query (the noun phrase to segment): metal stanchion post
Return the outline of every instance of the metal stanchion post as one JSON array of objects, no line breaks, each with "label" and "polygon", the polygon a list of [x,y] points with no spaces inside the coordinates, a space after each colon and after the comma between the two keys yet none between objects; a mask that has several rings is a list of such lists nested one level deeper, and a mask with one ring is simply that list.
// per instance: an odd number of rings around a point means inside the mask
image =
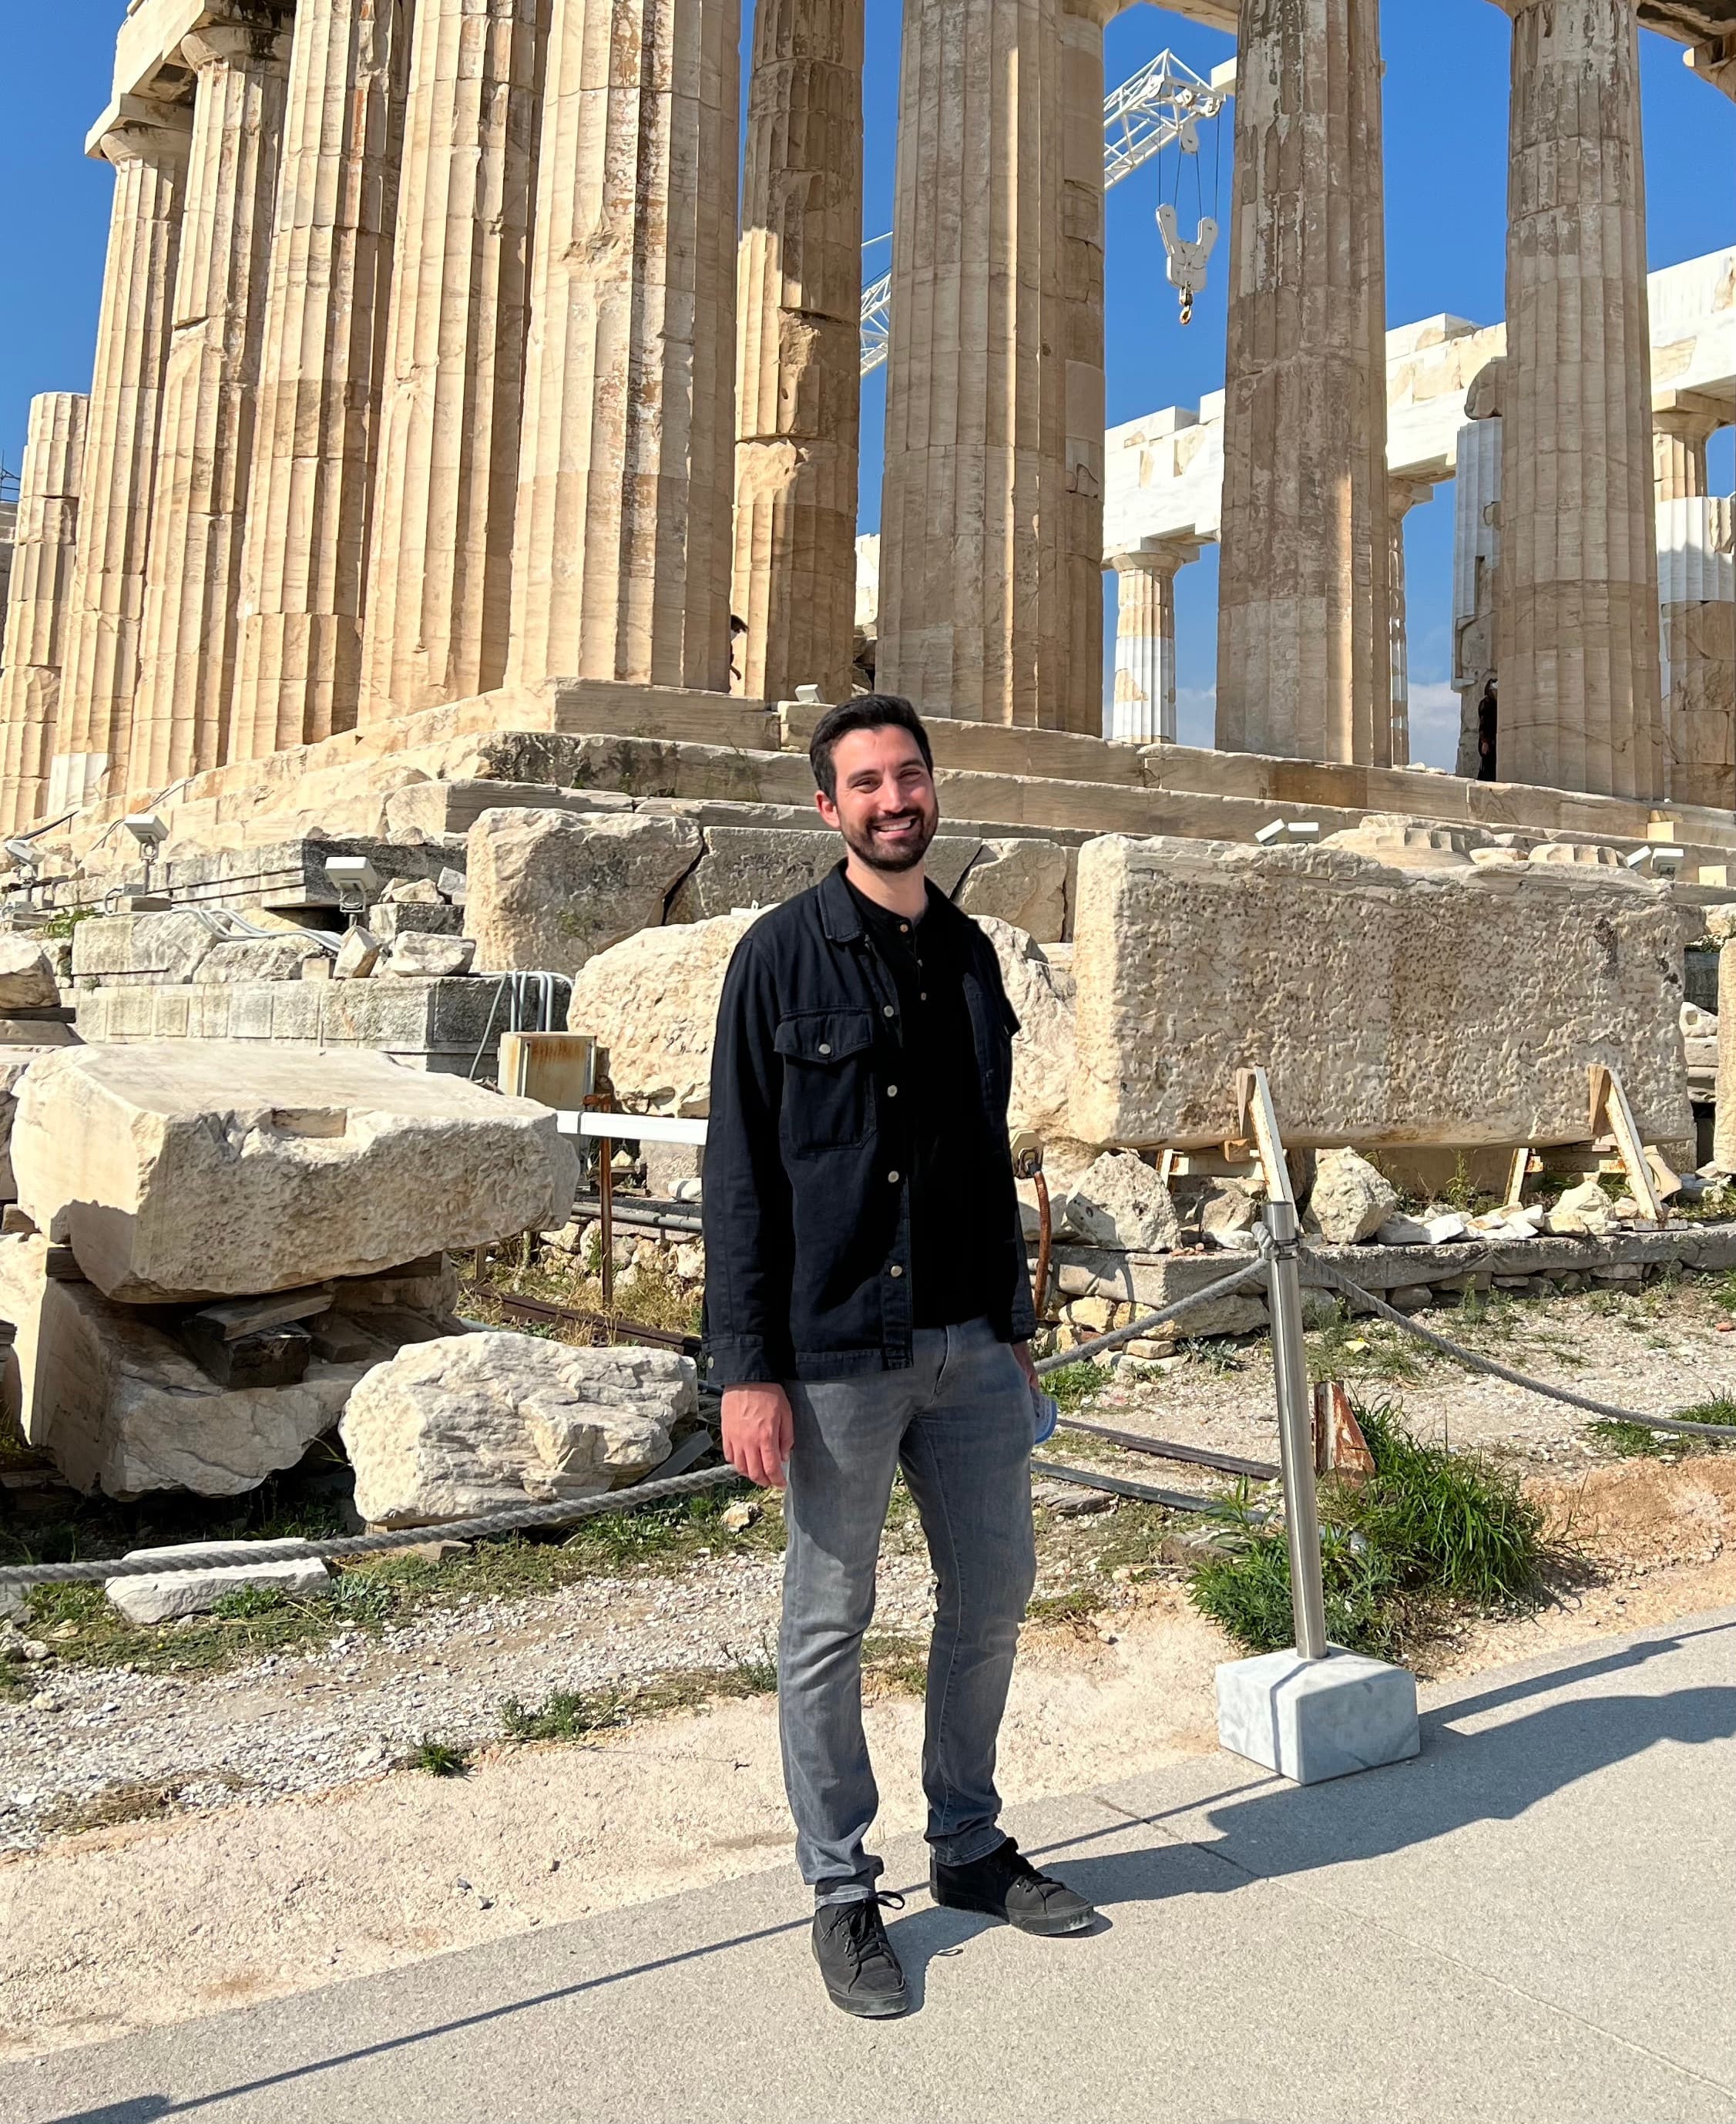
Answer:
[{"label": "metal stanchion post", "polygon": [[1305,1659],[1322,1660],[1327,1654],[1309,1389],[1302,1313],[1297,1215],[1293,1202],[1268,1201],[1262,1215],[1271,1240],[1269,1293],[1297,1651]]}]

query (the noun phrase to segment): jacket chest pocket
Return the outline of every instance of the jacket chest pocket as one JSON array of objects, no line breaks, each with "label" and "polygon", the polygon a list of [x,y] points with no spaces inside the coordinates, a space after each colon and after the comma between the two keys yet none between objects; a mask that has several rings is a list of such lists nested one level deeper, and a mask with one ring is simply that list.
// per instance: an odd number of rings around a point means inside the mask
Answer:
[{"label": "jacket chest pocket", "polygon": [[786,1141],[797,1154],[856,1145],[867,1135],[873,1117],[873,1020],[866,1008],[846,1008],[794,1013],[778,1022],[773,1047],[784,1063],[782,1114]]}]

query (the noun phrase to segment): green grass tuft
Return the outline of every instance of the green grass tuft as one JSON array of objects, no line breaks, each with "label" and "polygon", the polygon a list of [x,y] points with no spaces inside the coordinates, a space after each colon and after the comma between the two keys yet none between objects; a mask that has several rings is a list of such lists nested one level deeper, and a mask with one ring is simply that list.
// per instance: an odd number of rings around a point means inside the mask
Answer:
[{"label": "green grass tuft", "polygon": [[[1660,1431],[1645,1426],[1619,1421],[1598,1421],[1588,1426],[1588,1434],[1607,1448],[1623,1456],[1676,1459],[1686,1455],[1736,1450],[1736,1440],[1693,1434]],[[1677,1412],[1684,1421],[1736,1426],[1736,1398],[1720,1396]]]},{"label": "green grass tuft", "polygon": [[[1434,1628],[1445,1608],[1506,1608],[1536,1597],[1542,1570],[1541,1514],[1523,1496],[1517,1478],[1483,1456],[1418,1442],[1403,1429],[1395,1405],[1383,1403],[1357,1412],[1377,1469],[1363,1484],[1329,1480],[1321,1488],[1322,1574],[1329,1636],[1347,1647],[1388,1657]],[[1283,1529],[1254,1516],[1244,1493],[1221,1515],[1225,1531],[1218,1553],[1203,1560],[1191,1574],[1190,1596],[1197,1608],[1252,1652],[1276,1649],[1294,1642],[1288,1549]]]},{"label": "green grass tuft", "polygon": [[1060,1367],[1044,1376],[1043,1385],[1064,1412],[1072,1412],[1110,1384],[1112,1375],[1106,1365],[1087,1360]]},{"label": "green grass tuft", "polygon": [[461,1777],[468,1774],[469,1762],[467,1752],[425,1736],[407,1757],[406,1766],[438,1778]]}]

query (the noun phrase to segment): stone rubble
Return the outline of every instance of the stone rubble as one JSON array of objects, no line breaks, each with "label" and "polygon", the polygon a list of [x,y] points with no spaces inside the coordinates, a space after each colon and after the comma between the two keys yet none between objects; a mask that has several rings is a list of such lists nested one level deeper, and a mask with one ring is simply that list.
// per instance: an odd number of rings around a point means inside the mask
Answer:
[{"label": "stone rubble", "polygon": [[[200,1550],[232,1550],[243,1560],[233,1567],[166,1570],[162,1574],[113,1578],[104,1582],[107,1600],[125,1619],[136,1624],[161,1624],[211,1610],[223,1598],[251,1586],[293,1598],[316,1595],[330,1588],[331,1575],[325,1562],[317,1556],[274,1561],[245,1560],[254,1543],[199,1543]],[[189,1544],[126,1551],[122,1560],[129,1562],[161,1558],[171,1565]]]},{"label": "stone rubble", "polygon": [[403,1526],[465,1518],[513,1505],[594,1495],[647,1473],[668,1455],[672,1426],[697,1411],[697,1374],[692,1360],[671,1351],[635,1347],[577,1348],[522,1334],[487,1330],[409,1346],[370,1373],[349,1399],[340,1431],[356,1475],[356,1510],[371,1525]]}]

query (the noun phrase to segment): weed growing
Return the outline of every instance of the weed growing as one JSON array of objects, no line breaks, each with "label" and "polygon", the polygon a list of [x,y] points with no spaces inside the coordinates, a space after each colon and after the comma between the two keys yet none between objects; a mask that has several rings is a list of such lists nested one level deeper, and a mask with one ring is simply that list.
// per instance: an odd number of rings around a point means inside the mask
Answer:
[{"label": "weed growing", "polygon": [[[1418,1442],[1404,1429],[1396,1405],[1386,1402],[1357,1412],[1376,1466],[1374,1476],[1360,1484],[1330,1478],[1321,1487],[1322,1570],[1329,1636],[1342,1646],[1388,1657],[1432,1634],[1450,1609],[1510,1609],[1537,1596],[1544,1563],[1541,1512],[1523,1496],[1517,1478],[1483,1456]],[[1245,1492],[1222,1513],[1218,1552],[1195,1567],[1189,1593],[1197,1607],[1251,1652],[1279,1648],[1294,1642],[1288,1551],[1283,1528],[1255,1514]]]},{"label": "weed growing", "polygon": [[643,1720],[720,1700],[738,1700],[777,1691],[776,1657],[763,1652],[758,1656],[739,1659],[728,1667],[675,1671],[632,1687],[554,1692],[539,1705],[529,1706],[514,1697],[504,1699],[501,1708],[502,1729],[509,1738],[523,1741],[578,1741]]},{"label": "weed growing", "polygon": [[[1622,1456],[1674,1460],[1695,1454],[1736,1450],[1736,1440],[1693,1434],[1659,1431],[1645,1426],[1621,1421],[1598,1421],[1588,1426],[1588,1435],[1602,1445]],[[1677,1412],[1684,1421],[1736,1426],[1736,1398],[1720,1396]]]},{"label": "weed growing", "polygon": [[406,1766],[437,1778],[462,1777],[468,1774],[469,1759],[466,1751],[425,1736],[406,1759]]},{"label": "weed growing", "polygon": [[1087,1360],[1060,1367],[1044,1375],[1043,1384],[1064,1412],[1076,1410],[1109,1384],[1113,1375],[1106,1365]]}]

